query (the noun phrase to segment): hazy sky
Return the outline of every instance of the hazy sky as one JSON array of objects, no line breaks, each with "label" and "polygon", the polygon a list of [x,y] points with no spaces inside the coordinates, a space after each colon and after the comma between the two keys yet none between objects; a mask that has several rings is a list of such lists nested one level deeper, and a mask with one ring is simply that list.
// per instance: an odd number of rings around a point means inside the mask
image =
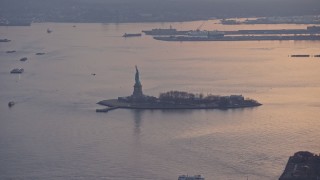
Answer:
[{"label": "hazy sky", "polygon": [[[223,18],[236,17],[286,16],[315,15],[320,15],[320,0],[0,0],[0,18],[11,19],[13,18],[17,19],[21,18],[30,19],[37,19],[38,21],[73,22],[126,22],[149,21],[173,21],[196,20],[205,19],[213,17]],[[153,19],[142,19],[139,14],[152,14]]]}]

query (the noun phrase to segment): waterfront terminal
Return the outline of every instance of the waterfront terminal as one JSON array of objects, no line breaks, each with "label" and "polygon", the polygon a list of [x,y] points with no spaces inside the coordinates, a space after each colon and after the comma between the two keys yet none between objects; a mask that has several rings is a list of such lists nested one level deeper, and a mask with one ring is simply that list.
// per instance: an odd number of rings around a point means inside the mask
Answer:
[{"label": "waterfront terminal", "polygon": [[104,100],[97,103],[103,105],[109,107],[104,109],[97,109],[96,112],[108,112],[108,111],[120,108],[131,109],[226,109],[237,108],[254,107],[262,105],[255,100],[243,97],[242,95],[232,95],[228,96],[210,95],[204,96],[200,94],[196,94],[180,91],[169,91],[164,93],[160,93],[159,97],[144,95],[142,89],[142,85],[140,81],[139,72],[138,68],[136,67],[135,81],[133,93],[132,95],[123,97],[119,97],[115,99]]},{"label": "waterfront terminal", "polygon": [[174,29],[171,25],[169,29],[159,29],[143,30],[142,32],[146,34],[146,35],[159,36],[175,36],[196,35],[201,35],[205,34],[207,35],[214,34],[235,35],[315,35],[320,34],[320,26],[307,26],[307,28],[301,29],[262,29],[244,30],[224,31],[220,31],[216,30],[212,31],[202,30],[196,29],[198,30],[183,30],[183,31],[175,29]]},{"label": "waterfront terminal", "polygon": [[320,35],[240,35],[242,36],[237,36],[209,37],[211,36],[205,37],[184,36],[158,36],[154,37],[155,40],[168,41],[285,41],[289,40],[300,41],[319,41],[320,39]]},{"label": "waterfront terminal", "polygon": [[280,41],[292,40],[299,41],[320,41],[320,26],[308,26],[304,29],[275,29],[267,30],[269,29],[253,30],[248,30],[226,31],[220,31],[216,30],[210,31],[196,29],[198,30],[179,31],[175,29],[170,26],[170,29],[157,29],[147,30],[141,31],[148,35],[152,35],[154,39],[158,40],[167,41],[271,41],[275,40]]}]

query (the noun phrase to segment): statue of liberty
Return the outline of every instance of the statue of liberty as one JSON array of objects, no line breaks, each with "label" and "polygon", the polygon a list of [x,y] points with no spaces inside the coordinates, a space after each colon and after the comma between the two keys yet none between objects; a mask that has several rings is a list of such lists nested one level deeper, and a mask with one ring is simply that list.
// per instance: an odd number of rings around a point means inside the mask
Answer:
[{"label": "statue of liberty", "polygon": [[142,85],[140,81],[139,75],[139,71],[137,66],[134,67],[136,68],[135,79],[134,90],[132,96],[136,98],[140,98],[144,96],[142,90]]},{"label": "statue of liberty", "polygon": [[140,85],[141,84],[139,76],[139,71],[137,67],[138,66],[135,66],[136,70],[135,79],[135,83]]}]

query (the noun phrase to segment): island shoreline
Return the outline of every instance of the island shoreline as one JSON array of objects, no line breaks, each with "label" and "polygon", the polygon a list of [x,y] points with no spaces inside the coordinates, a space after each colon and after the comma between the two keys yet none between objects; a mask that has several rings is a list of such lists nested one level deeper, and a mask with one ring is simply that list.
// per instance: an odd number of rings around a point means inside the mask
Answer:
[{"label": "island shoreline", "polygon": [[135,81],[133,93],[132,95],[123,97],[119,97],[116,99],[111,99],[99,101],[97,104],[109,107],[104,109],[96,109],[96,112],[107,112],[111,110],[122,108],[123,109],[133,109],[166,110],[173,109],[171,110],[202,109],[228,109],[245,108],[254,107],[262,105],[258,102],[252,99],[245,98],[241,95],[233,95],[227,96],[211,95],[211,94],[204,97],[202,94],[196,94],[180,91],[169,91],[164,93],[160,93],[159,98],[152,96],[144,95],[142,89],[142,84],[140,80],[139,71],[136,65]]}]

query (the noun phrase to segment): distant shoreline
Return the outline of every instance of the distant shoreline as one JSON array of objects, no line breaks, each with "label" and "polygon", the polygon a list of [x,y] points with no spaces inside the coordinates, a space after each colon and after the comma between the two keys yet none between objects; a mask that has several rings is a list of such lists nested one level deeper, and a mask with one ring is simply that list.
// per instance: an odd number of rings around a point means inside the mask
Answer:
[{"label": "distant shoreline", "polygon": [[[264,24],[268,25],[287,24],[307,25],[308,24],[319,25],[320,23],[318,19],[319,15],[313,14],[315,15],[286,16],[275,16],[277,17],[269,16],[263,16],[259,18],[256,16],[249,16],[221,17],[217,16],[207,17],[190,17],[174,18],[174,17],[163,19],[150,19],[141,17],[141,19],[127,19],[119,20],[111,19],[107,20],[97,19],[96,20],[90,19],[52,19],[32,20],[32,18],[28,19],[16,19],[12,20],[8,18],[0,22],[0,26],[30,26],[35,23],[90,23],[111,24],[115,24],[138,23],[179,23],[184,22],[203,21],[218,20],[219,24],[226,25],[259,25]],[[298,20],[295,19],[298,18]]]}]

